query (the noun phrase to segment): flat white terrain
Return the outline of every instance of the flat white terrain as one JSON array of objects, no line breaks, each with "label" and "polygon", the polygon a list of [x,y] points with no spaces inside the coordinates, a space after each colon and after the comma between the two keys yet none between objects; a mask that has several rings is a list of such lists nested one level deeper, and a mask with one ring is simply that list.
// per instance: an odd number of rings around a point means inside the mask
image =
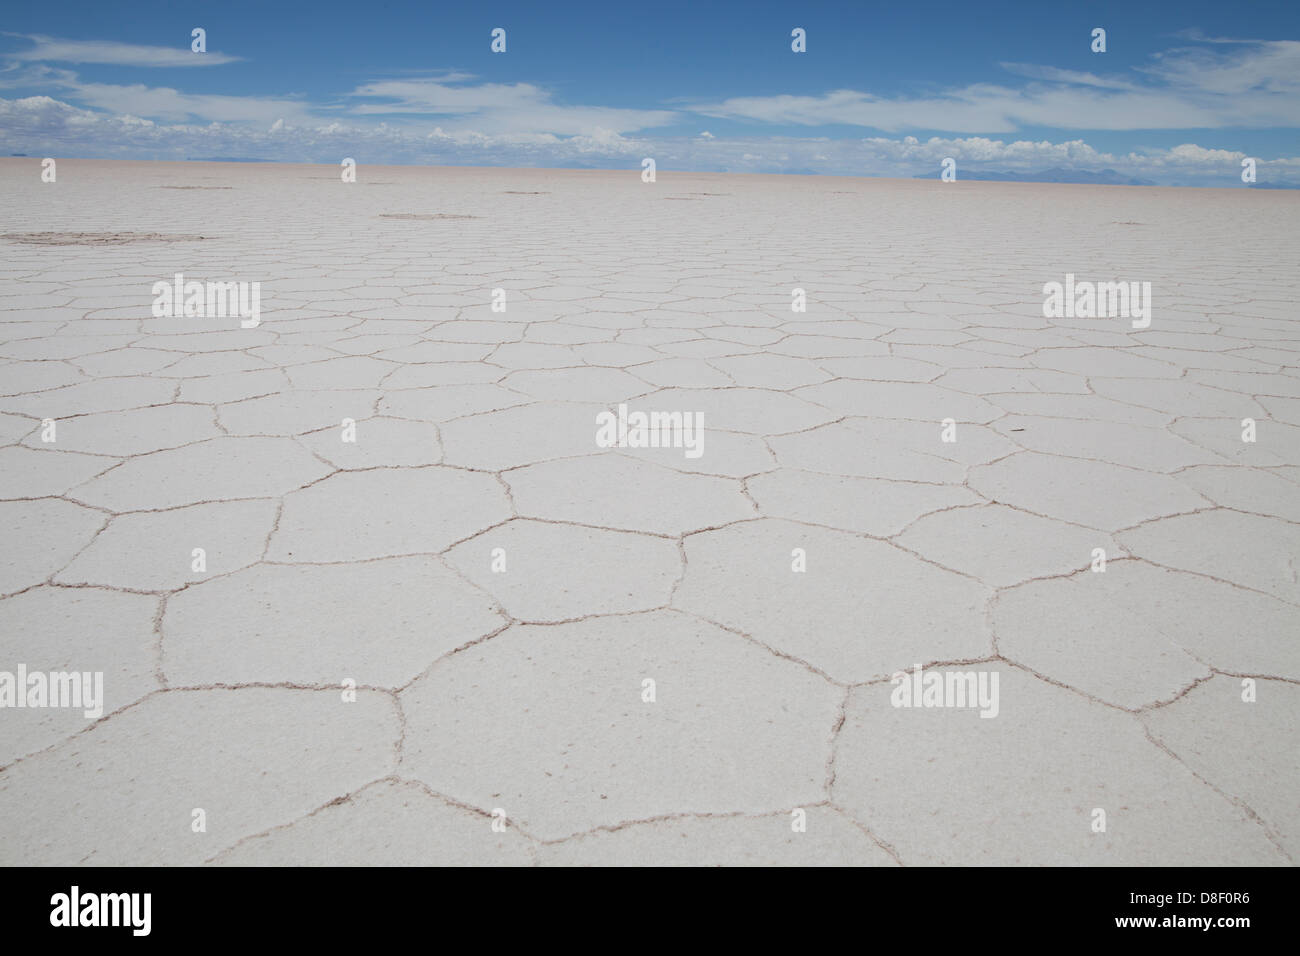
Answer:
[{"label": "flat white terrain", "polygon": [[[52,184],[36,159],[0,159],[0,672],[104,672],[101,716],[72,707],[0,708],[0,864],[625,863],[1288,865],[1300,856],[1300,193],[704,174],[523,170],[361,166],[353,184],[336,167],[60,161]],[[1044,285],[1064,278],[1151,283],[1149,327],[1124,317],[1044,318]],[[260,283],[260,323],[246,329],[238,316],[153,316],[153,285],[185,281]],[[699,451],[596,442],[598,414],[626,411],[702,415]],[[997,706],[896,706],[916,667],[996,683]]]}]

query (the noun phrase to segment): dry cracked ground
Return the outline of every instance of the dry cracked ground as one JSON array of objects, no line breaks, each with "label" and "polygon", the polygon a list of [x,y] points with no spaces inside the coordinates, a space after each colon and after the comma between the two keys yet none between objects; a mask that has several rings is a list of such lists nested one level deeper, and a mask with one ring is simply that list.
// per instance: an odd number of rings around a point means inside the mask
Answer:
[{"label": "dry cracked ground", "polygon": [[[1293,864],[1300,856],[1296,739],[1300,699],[1300,326],[1297,314],[1300,196],[1285,193],[741,176],[558,171],[362,168],[354,184],[329,167],[59,161],[56,183],[42,183],[37,159],[0,160],[3,213],[0,270],[0,670],[104,672],[103,715],[56,707],[0,710],[0,863],[85,864]],[[1066,275],[1152,283],[1150,328],[1118,318],[1044,319],[1042,285]],[[971,707],[895,707],[893,673],[915,667],[999,675],[1000,704],[993,720]],[[224,317],[152,317],[154,282],[261,281],[261,325]],[[599,447],[595,415],[618,407],[703,414],[703,449]]]}]

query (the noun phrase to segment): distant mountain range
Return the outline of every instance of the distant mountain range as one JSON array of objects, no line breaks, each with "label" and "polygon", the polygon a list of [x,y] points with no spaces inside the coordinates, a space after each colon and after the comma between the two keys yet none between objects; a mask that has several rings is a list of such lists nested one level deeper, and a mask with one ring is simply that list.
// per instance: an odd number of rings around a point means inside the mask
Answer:
[{"label": "distant mountain range", "polygon": [[[1151,181],[1125,176],[1112,169],[1106,169],[1099,172],[1066,169],[1061,167],[1054,167],[1040,171],[1020,173],[1006,172],[962,172],[959,167],[958,180],[1018,182],[1151,186],[1157,185]],[[939,179],[938,173],[932,172],[913,176],[918,179]]]}]

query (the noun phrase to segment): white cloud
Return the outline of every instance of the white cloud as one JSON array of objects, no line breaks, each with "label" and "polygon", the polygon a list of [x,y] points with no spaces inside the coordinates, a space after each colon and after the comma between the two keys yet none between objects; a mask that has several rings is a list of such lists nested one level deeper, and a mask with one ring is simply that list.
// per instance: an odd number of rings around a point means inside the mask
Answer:
[{"label": "white cloud", "polygon": [[1009,71],[1035,81],[1021,90],[990,83],[973,84],[937,95],[885,98],[863,91],[840,89],[813,96],[736,97],[693,107],[694,111],[713,117],[806,126],[851,125],[893,132],[909,129],[931,129],[973,133],[1013,132],[1026,126],[1084,130],[1127,130],[1300,127],[1300,41],[1245,42],[1230,50],[1178,49],[1155,56],[1153,64],[1138,71],[1147,81],[1144,86],[1125,79],[1026,64],[1002,64]]},{"label": "white cloud", "polygon": [[[1053,167],[1087,170],[1115,169],[1125,175],[1174,184],[1240,186],[1240,153],[1185,144],[1173,148],[1114,154],[1099,151],[1083,140],[1005,140],[983,137],[874,137],[847,140],[818,137],[629,137],[607,128],[567,137],[536,131],[490,132],[464,127],[351,123],[340,118],[299,123],[283,116],[259,126],[240,123],[159,123],[133,115],[86,110],[47,96],[0,100],[0,127],[6,130],[6,149],[36,156],[78,155],[111,158],[176,159],[230,156],[335,164],[345,155],[366,163],[532,166],[588,166],[637,170],[642,156],[654,155],[661,170],[692,169],[743,172],[815,172],[838,175],[910,177],[937,171],[944,156],[957,157],[960,171],[1031,172]],[[1259,160],[1259,182],[1300,180],[1300,157]]]},{"label": "white cloud", "polygon": [[8,33],[4,35],[20,37],[34,41],[35,46],[29,49],[4,53],[7,59],[28,62],[61,62],[87,64],[107,64],[137,67],[196,67],[220,65],[239,61],[241,58],[214,51],[199,54],[191,51],[188,32],[184,37],[184,43],[174,48],[131,44],[108,40],[68,40],[39,35]]},{"label": "white cloud", "polygon": [[1221,52],[1197,48],[1182,48],[1155,54],[1153,66],[1138,68],[1143,73],[1178,90],[1200,95],[1241,98],[1243,102],[1274,94],[1292,97],[1300,94],[1300,41],[1265,41],[1246,44],[1247,48]]},{"label": "white cloud", "polygon": [[278,116],[258,126],[240,122],[158,123],[132,115],[86,110],[45,95],[15,99],[0,99],[0,123],[8,150],[43,155],[73,155],[110,158],[177,159],[228,156],[260,158],[273,161],[334,162],[348,154],[363,162],[504,165],[619,165],[619,157],[643,156],[644,144],[606,128],[593,128],[585,134],[563,137],[543,132],[521,131],[493,133],[465,128],[451,130],[423,125],[358,124],[308,117],[303,121]]},{"label": "white cloud", "polygon": [[623,133],[667,125],[679,119],[674,112],[663,110],[644,110],[562,105],[555,103],[550,92],[528,83],[500,84],[452,85],[453,81],[466,81],[474,78],[464,73],[431,77],[377,81],[355,88],[349,97],[366,100],[351,110],[357,116],[395,114],[448,118],[455,127],[455,117],[473,118],[474,129],[490,132],[546,132],[562,136],[594,136],[604,129]]},{"label": "white cloud", "polygon": [[1008,72],[1033,79],[1107,89],[1117,89],[1130,90],[1135,88],[1132,82],[1120,78],[1110,77],[1100,77],[1092,73],[1062,69],[1054,67],[1012,62],[1004,62],[999,65]]},{"label": "white cloud", "polygon": [[[511,110],[528,109],[546,104],[548,97],[542,90],[530,84],[483,84],[475,86],[451,86],[444,76],[427,78],[377,81],[357,87],[349,96],[382,101],[361,104],[356,109],[356,113],[416,113],[434,115],[472,114],[487,110]],[[461,76],[465,81],[473,77]]]},{"label": "white cloud", "polygon": [[1238,162],[1245,157],[1245,153],[1216,149],[1207,149],[1194,144],[1182,144],[1171,149],[1163,154],[1165,161],[1190,165],[1202,165],[1206,164],[1225,165]]},{"label": "white cloud", "polygon": [[309,104],[294,99],[216,94],[189,94],[170,87],[156,87],[139,84],[126,85],[85,82],[73,71],[38,64],[0,75],[0,88],[21,89],[35,86],[58,89],[81,105],[113,113],[139,115],[161,121],[184,122],[189,121],[246,122],[264,125],[282,117],[295,122],[313,122],[314,113]]},{"label": "white cloud", "polygon": [[[1214,49],[1191,47],[1167,51],[1139,70],[1115,76],[1018,62],[1001,64],[1021,85],[982,83],[925,95],[888,97],[846,88],[813,95],[745,96],[673,110],[563,104],[546,88],[528,83],[487,83],[466,72],[399,72],[360,85],[328,104],[297,97],[189,93],[170,87],[85,81],[75,72],[40,60],[160,66],[203,58],[182,48],[139,47],[105,41],[66,41],[34,36],[35,49],[1,56],[0,90],[55,92],[0,101],[0,124],[9,150],[29,153],[171,159],[217,155],[328,163],[350,154],[364,162],[622,166],[653,154],[660,167],[909,177],[935,168],[945,156],[955,156],[962,171],[1029,172],[1058,166],[1081,170],[1115,169],[1125,175],[1165,182],[1233,185],[1242,154],[1194,144],[1113,154],[1099,152],[1074,131],[1300,127],[1300,42],[1214,41]],[[950,134],[922,141],[913,136],[826,137],[685,133],[702,125],[701,116],[808,129],[843,125],[894,134],[931,128]],[[1296,178],[1295,158],[1259,162],[1260,177]],[[1015,138],[1026,126],[1067,131],[1052,141]],[[682,135],[662,136],[653,131],[679,125]]]},{"label": "white cloud", "polygon": [[244,123],[264,127],[279,120],[296,127],[311,127],[334,115],[348,116],[363,128],[368,120],[390,115],[401,117],[400,124],[417,123],[420,118],[435,119],[448,130],[464,129],[491,135],[531,133],[594,139],[667,125],[681,118],[672,111],[559,105],[548,91],[529,84],[467,84],[472,75],[451,72],[440,76],[378,81],[360,86],[345,97],[355,103],[328,107],[295,98],[187,93],[171,87],[84,81],[76,72],[43,64],[34,64],[0,73],[0,89],[54,88],[82,107],[149,117],[162,122],[203,122]]}]

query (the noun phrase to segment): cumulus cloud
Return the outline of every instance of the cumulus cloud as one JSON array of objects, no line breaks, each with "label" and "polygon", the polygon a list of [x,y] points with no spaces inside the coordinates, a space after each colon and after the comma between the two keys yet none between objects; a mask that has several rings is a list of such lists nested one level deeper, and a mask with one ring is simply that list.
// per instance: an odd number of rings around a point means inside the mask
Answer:
[{"label": "cumulus cloud", "polygon": [[241,122],[175,123],[157,122],[128,114],[112,114],[89,110],[46,96],[0,99],[0,127],[6,131],[6,147],[27,154],[174,160],[220,156],[233,156],[279,161],[336,163],[345,155],[369,163],[497,165],[615,165],[639,161],[648,145],[611,129],[595,127],[585,133],[566,137],[526,130],[495,133],[465,128],[445,129],[440,126],[374,124],[278,116],[256,125]]},{"label": "cumulus cloud", "polygon": [[[368,163],[625,168],[639,171],[641,157],[654,156],[660,170],[688,169],[759,173],[812,172],[836,175],[910,177],[937,173],[943,157],[955,157],[964,176],[979,171],[1030,173],[1053,167],[1098,171],[1111,168],[1126,175],[1171,184],[1238,186],[1242,153],[1185,144],[1168,149],[1115,153],[1099,151],[1084,140],[1008,140],[985,137],[870,137],[840,140],[826,137],[629,136],[608,127],[570,136],[526,130],[491,132],[462,126],[365,124],[339,118],[301,123],[282,117],[258,126],[241,123],[162,123],[132,115],[87,110],[47,96],[0,100],[0,123],[11,149],[34,156],[61,155],[173,160],[233,156],[279,161],[337,164],[344,155]],[[1300,158],[1259,159],[1258,172],[1261,183],[1300,180]]]},{"label": "cumulus cloud", "polygon": [[[654,156],[660,168],[909,177],[937,170],[940,160],[953,155],[963,172],[1031,173],[1048,168],[1104,171],[1171,184],[1234,185],[1243,154],[1188,142],[1172,148],[1101,153],[1078,134],[1086,130],[1146,130],[1300,126],[1300,42],[1187,38],[1203,45],[1173,49],[1124,74],[1105,74],[1024,63],[1003,63],[1007,83],[982,83],[916,96],[882,96],[867,90],[839,89],[812,95],[741,96],[668,110],[561,103],[549,89],[526,82],[484,82],[466,71],[395,72],[356,86],[326,103],[295,96],[192,93],[172,87],[88,81],[53,60],[152,67],[201,57],[178,50],[32,36],[33,49],[1,56],[0,88],[18,95],[0,102],[0,124],[9,150],[35,154],[171,159],[234,155],[280,161],[335,163],[343,155],[371,163],[638,167],[641,157]],[[1297,179],[1296,159],[1257,157],[1260,181]],[[1025,127],[1063,131],[1051,140],[1016,136]],[[777,127],[807,130],[807,136],[772,135]],[[861,127],[862,138],[843,138],[843,127]],[[907,132],[944,131],[923,141]],[[731,121],[724,129],[701,117]],[[837,136],[816,135],[836,126]]]}]

